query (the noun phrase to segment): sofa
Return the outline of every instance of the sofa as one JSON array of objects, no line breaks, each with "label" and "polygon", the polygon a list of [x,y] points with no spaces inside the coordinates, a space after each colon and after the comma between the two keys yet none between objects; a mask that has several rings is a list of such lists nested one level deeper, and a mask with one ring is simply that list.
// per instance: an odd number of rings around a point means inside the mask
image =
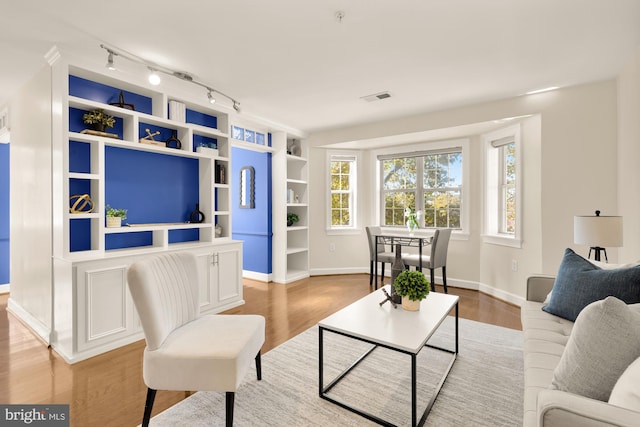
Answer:
[{"label": "sofa", "polygon": [[[551,386],[554,380],[554,373],[560,362],[574,327],[574,322],[547,312],[542,309],[548,301],[549,295],[554,285],[555,277],[533,276],[527,280],[526,300],[521,309],[521,316],[524,339],[524,414],[523,423],[524,427],[541,426],[640,426],[640,412],[620,407],[603,401],[556,389]],[[640,303],[627,306],[640,314]],[[631,388],[637,387],[634,393],[640,397],[640,383],[636,382]],[[637,365],[640,359],[632,364]]]}]

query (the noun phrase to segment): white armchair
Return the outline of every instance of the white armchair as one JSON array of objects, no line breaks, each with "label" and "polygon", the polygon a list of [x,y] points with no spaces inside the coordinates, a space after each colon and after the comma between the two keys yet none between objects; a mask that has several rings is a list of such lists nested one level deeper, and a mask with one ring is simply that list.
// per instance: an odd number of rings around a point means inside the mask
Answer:
[{"label": "white armchair", "polygon": [[131,265],[128,272],[128,283],[134,303],[140,317],[147,345],[143,357],[143,378],[148,390],[142,426],[148,427],[156,390],[213,391],[226,391],[226,426],[232,426],[235,392],[242,381],[251,364],[255,359],[258,381],[261,377],[260,351],[265,339],[265,318],[258,315],[208,315],[200,316],[196,258],[190,253],[169,253],[147,258]]}]

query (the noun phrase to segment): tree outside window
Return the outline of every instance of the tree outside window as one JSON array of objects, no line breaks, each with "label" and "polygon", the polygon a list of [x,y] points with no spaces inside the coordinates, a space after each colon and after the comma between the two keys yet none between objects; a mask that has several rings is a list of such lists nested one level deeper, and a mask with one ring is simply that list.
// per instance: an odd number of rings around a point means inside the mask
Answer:
[{"label": "tree outside window", "polygon": [[500,147],[502,171],[500,186],[501,187],[500,232],[507,234],[514,234],[516,229],[516,159],[515,150],[516,152],[515,142]]},{"label": "tree outside window", "polygon": [[418,155],[417,156],[382,159],[381,164],[382,171],[383,225],[388,226],[401,226],[405,224],[404,209],[409,207],[413,212],[423,211],[421,227],[443,227],[461,229],[462,167],[462,150],[450,152]]}]

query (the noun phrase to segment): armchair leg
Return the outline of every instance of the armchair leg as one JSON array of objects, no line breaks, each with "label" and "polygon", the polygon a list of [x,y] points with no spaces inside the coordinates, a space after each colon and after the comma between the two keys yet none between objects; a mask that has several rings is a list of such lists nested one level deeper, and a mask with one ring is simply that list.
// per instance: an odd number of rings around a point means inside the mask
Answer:
[{"label": "armchair leg", "polygon": [[256,369],[257,375],[257,379],[260,380],[262,379],[261,370],[261,352],[259,351],[255,358]]},{"label": "armchair leg", "polygon": [[434,269],[430,269],[430,277],[431,287],[431,291],[435,292],[436,291],[435,284],[435,278]]},{"label": "armchair leg", "polygon": [[234,405],[234,401],[235,393],[233,392],[226,392],[226,427],[232,427],[233,425]]},{"label": "armchair leg", "polygon": [[[385,271],[385,264],[384,262],[380,263],[382,264],[381,272],[380,283],[381,287],[384,283]],[[376,282],[376,291],[378,286]]]},{"label": "armchair leg", "polygon": [[142,424],[142,427],[148,427],[149,425],[153,405],[157,390],[152,389],[148,388],[145,406]]},{"label": "armchair leg", "polygon": [[442,267],[442,271],[443,277],[442,275],[443,281],[443,285],[445,294],[446,293],[448,293],[447,287],[446,276],[446,266],[444,266]]}]

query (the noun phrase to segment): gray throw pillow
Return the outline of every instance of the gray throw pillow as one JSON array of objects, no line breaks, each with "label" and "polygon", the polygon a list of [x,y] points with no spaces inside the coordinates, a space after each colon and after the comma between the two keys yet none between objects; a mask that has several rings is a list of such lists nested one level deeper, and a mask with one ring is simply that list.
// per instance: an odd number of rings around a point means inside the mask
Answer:
[{"label": "gray throw pillow", "polygon": [[602,269],[577,254],[572,250],[567,248],[557,274],[549,301],[542,309],[547,312],[574,322],[582,309],[592,302],[604,299],[608,296],[613,296],[629,304],[640,303],[640,266],[628,268],[610,269]]},{"label": "gray throw pillow", "polygon": [[588,305],[578,316],[560,361],[554,372],[551,388],[607,402],[618,379],[629,365],[640,356],[640,313],[631,309],[622,301],[612,296]]}]

